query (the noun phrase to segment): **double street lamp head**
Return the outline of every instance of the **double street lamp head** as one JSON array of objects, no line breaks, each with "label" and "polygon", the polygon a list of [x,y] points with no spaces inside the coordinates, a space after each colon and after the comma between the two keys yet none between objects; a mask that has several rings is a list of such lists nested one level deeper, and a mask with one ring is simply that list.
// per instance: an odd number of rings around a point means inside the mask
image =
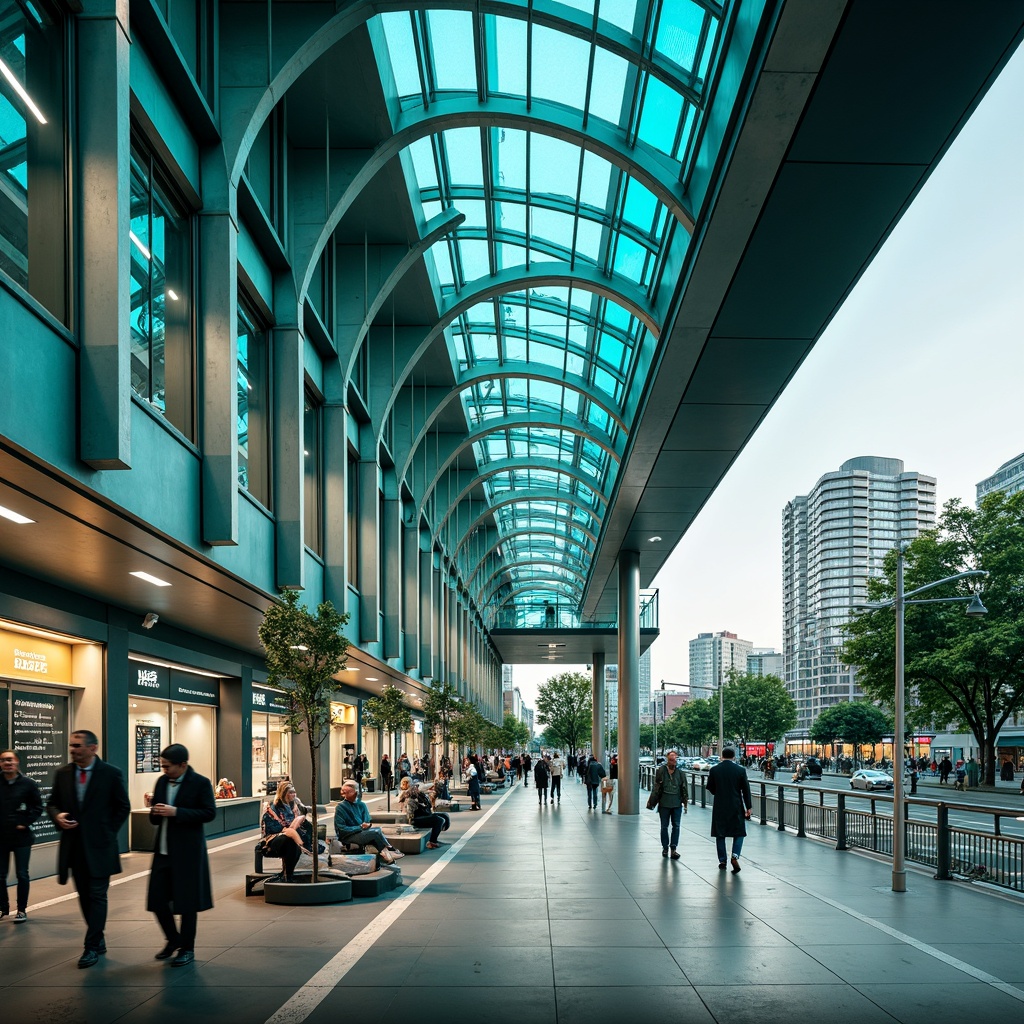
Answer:
[{"label": "double street lamp head", "polygon": [[965,615],[972,617],[981,617],[987,615],[988,611],[982,602],[979,593],[975,592],[968,605],[965,611]]}]

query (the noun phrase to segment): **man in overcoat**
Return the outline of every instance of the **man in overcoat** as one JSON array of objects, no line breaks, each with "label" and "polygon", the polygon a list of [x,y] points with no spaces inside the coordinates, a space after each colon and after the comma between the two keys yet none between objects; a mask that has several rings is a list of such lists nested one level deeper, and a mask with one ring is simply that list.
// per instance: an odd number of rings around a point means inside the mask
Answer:
[{"label": "man in overcoat", "polygon": [[741,870],[739,860],[744,838],[746,834],[745,823],[751,817],[752,797],[746,770],[735,762],[735,750],[727,747],[722,752],[722,761],[712,767],[708,775],[707,788],[714,796],[711,825],[711,836],[715,836],[720,870],[727,868],[725,837],[732,837],[731,861],[733,874]]},{"label": "man in overcoat", "polygon": [[58,855],[58,881],[64,885],[73,874],[81,909],[87,927],[83,953],[78,962],[78,968],[91,968],[106,951],[104,932],[107,914],[110,876],[121,872],[118,850],[118,833],[130,814],[130,803],[120,770],[97,757],[98,737],[88,729],[71,732],[69,743],[71,762],[57,770],[47,806],[47,813],[61,831]]},{"label": "man in overcoat", "polygon": [[[204,826],[216,817],[216,805],[211,781],[193,770],[188,764],[189,752],[183,744],[171,744],[160,753],[161,774],[151,796],[147,796],[151,821],[157,829],[147,897],[147,910],[155,914],[167,942],[154,959],[165,960],[172,958],[171,966],[180,967],[193,963],[198,913],[213,908],[212,890]],[[175,922],[175,914],[180,915],[180,927]]]}]

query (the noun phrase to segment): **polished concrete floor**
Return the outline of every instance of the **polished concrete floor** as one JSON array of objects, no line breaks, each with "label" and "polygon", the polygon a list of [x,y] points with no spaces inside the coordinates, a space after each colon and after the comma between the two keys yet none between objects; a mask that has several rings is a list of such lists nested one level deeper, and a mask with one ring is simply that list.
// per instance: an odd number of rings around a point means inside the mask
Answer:
[{"label": "polished concrete floor", "polygon": [[650,1020],[736,1024],[775,1022],[959,1022],[983,1015],[1018,1021],[1024,1014],[1024,903],[965,883],[941,883],[911,870],[906,894],[892,894],[887,863],[752,823],[740,875],[720,871],[709,831],[710,811],[694,807],[684,819],[680,862],[661,858],[656,814],[623,817],[587,811],[584,787],[567,779],[561,804],[539,808],[535,789],[519,786],[484,798],[484,811],[455,814],[443,849],[401,861],[405,885],[387,896],[330,907],[282,908],[243,895],[243,874],[251,869],[254,835],[220,840],[212,854],[216,908],[201,916],[196,964],[177,970],[152,959],[163,939],[144,907],[148,855],[129,855],[112,892],[106,956],[89,971],[75,968],[84,931],[73,892],[50,879],[33,882],[28,923],[0,922],[0,995],[4,1021],[88,1024],[182,1021],[227,1024],[385,1020],[522,1021],[526,1024]]}]

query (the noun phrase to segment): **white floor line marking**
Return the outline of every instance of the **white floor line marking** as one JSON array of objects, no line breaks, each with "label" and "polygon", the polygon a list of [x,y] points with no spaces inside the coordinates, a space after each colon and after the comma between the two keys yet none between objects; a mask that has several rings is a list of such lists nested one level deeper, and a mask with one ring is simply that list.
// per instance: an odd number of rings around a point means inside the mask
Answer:
[{"label": "white floor line marking", "polygon": [[416,899],[514,791],[515,787],[509,790],[473,824],[471,828],[397,898],[360,932],[291,997],[288,1002],[267,1020],[266,1024],[301,1024],[373,945],[400,917]]},{"label": "white floor line marking", "polygon": [[1024,1003],[1024,991],[1011,985],[984,971],[937,949],[914,937],[882,923],[818,892],[796,882],[766,871],[769,875],[856,919],[905,943],[961,972],[989,985]]},{"label": "white floor line marking", "polygon": [[[77,889],[68,893],[30,906],[26,908],[32,912],[72,900],[77,900]],[[242,838],[207,850],[211,855],[246,843],[253,843],[256,835],[250,834]],[[148,869],[127,875],[121,875],[111,880],[110,885],[115,886],[146,877],[150,874],[150,869]],[[146,856],[146,851],[134,851],[141,854]]]}]

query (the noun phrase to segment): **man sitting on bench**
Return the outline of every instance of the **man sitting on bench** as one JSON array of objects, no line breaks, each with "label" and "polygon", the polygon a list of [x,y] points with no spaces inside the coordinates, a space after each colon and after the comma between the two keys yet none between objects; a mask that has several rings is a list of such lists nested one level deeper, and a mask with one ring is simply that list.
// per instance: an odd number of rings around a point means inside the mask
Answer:
[{"label": "man sitting on bench", "polygon": [[398,858],[404,856],[390,844],[379,827],[373,826],[368,808],[358,796],[357,786],[354,780],[349,779],[344,781],[341,791],[342,798],[337,805],[334,818],[335,831],[341,844],[363,848],[373,846],[374,850],[385,863],[391,863]]}]

